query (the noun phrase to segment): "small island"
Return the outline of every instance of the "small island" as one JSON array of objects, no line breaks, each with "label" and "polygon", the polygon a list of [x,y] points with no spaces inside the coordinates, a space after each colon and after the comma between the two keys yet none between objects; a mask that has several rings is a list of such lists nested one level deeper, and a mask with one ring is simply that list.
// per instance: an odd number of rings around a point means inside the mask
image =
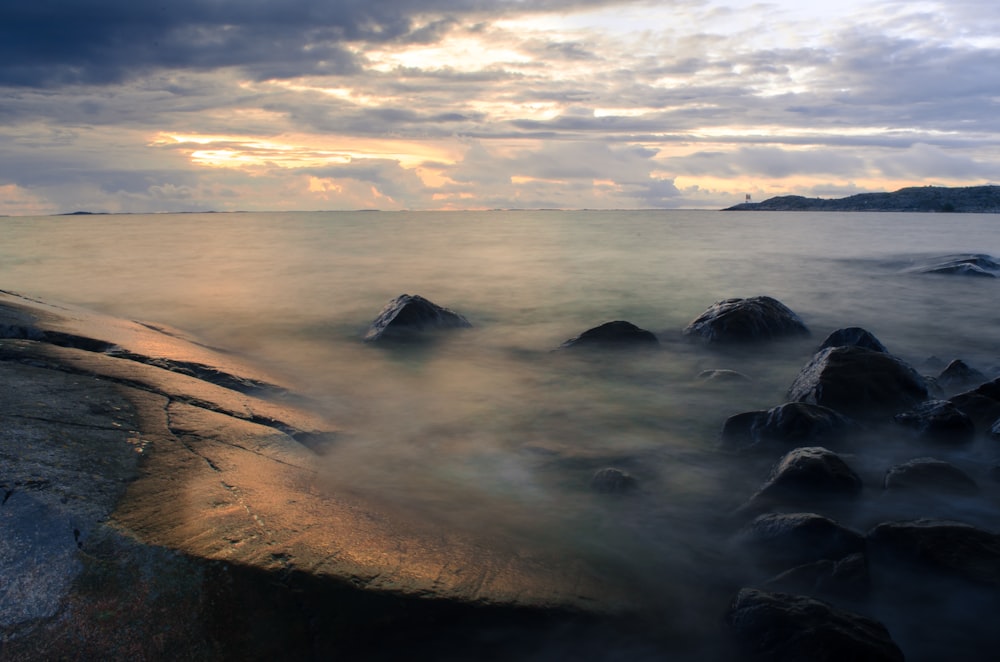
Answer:
[{"label": "small island", "polygon": [[774,197],[758,203],[746,202],[726,208],[722,211],[806,211],[871,212],[928,212],[951,213],[1000,213],[1000,185],[983,185],[968,187],[908,187],[892,192],[864,193],[837,199],[809,198],[795,195]]}]

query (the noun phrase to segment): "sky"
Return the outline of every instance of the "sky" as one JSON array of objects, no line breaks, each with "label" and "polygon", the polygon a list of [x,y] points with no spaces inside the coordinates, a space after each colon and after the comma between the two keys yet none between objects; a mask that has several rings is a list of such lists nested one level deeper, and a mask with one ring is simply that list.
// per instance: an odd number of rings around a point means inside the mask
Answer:
[{"label": "sky", "polygon": [[886,1],[596,0],[11,0],[0,4],[0,215],[39,215],[83,210],[109,212],[538,208],[591,209],[682,208],[713,209],[784,194],[831,197],[925,185],[966,186],[1000,182],[1000,13],[993,0]]}]

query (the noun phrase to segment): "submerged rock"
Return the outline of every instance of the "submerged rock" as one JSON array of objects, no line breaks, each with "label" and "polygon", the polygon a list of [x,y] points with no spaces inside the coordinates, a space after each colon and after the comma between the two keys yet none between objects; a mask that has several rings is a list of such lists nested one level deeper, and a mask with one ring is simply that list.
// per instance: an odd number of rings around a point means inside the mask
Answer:
[{"label": "submerged rock", "polygon": [[821,350],[831,347],[850,346],[860,347],[883,353],[888,353],[888,351],[878,338],[868,331],[860,327],[847,327],[832,332],[825,340],[819,348]]},{"label": "submerged rock", "polygon": [[864,552],[865,546],[864,535],[843,526],[833,520],[815,513],[768,513],[757,517],[740,531],[736,538],[737,543],[752,554],[761,565],[777,570],[786,569],[821,560],[836,561],[852,554]]},{"label": "submerged rock", "polygon": [[905,362],[889,354],[852,346],[829,347],[817,353],[797,376],[788,392],[789,400],[823,405],[849,416],[859,418],[886,417],[921,403],[928,398],[928,386],[924,378]]},{"label": "submerged rock", "polygon": [[790,336],[807,336],[810,332],[804,322],[790,309],[776,299],[766,296],[759,296],[750,298],[734,298],[720,301],[714,304],[687,326],[684,330],[685,335],[695,336],[714,343],[757,341],[770,340]]},{"label": "submerged rock", "polygon": [[365,342],[371,342],[399,335],[405,336],[418,332],[435,329],[471,327],[471,323],[463,316],[451,310],[440,306],[418,295],[402,294],[389,302],[371,324],[364,337]]},{"label": "submerged rock", "polygon": [[904,490],[909,491],[967,495],[976,494],[979,490],[974,480],[964,472],[950,463],[932,458],[926,457],[915,459],[893,467],[887,471],[884,481],[884,488],[891,491]]},{"label": "submerged rock", "polygon": [[826,445],[840,441],[848,433],[857,427],[854,422],[831,409],[818,405],[799,402],[793,402],[780,405],[769,410],[746,412],[732,416],[724,423],[722,437],[725,444],[737,450],[747,450],[771,442],[787,446],[794,445]]},{"label": "submerged rock", "polygon": [[912,430],[919,439],[928,441],[948,443],[964,443],[972,440],[975,434],[975,425],[971,417],[964,413],[952,402],[939,400],[931,400],[918,405],[912,410],[895,415],[892,419],[897,423]]},{"label": "submerged rock", "polygon": [[727,369],[711,369],[700,372],[696,377],[701,381],[717,383],[746,382],[752,381],[750,377],[738,371]]},{"label": "submerged rock", "polygon": [[904,658],[901,650],[892,640],[886,627],[873,619],[833,607],[827,603],[804,596],[781,593],[773,593],[750,588],[742,588],[726,614],[726,622],[747,656],[752,660],[774,662],[789,662],[807,660],[814,662],[840,662],[844,660],[863,660],[867,662],[902,662]]},{"label": "submerged rock", "polygon": [[971,276],[992,278],[997,276],[996,272],[1000,271],[1000,263],[994,258],[985,254],[972,254],[968,255],[946,256],[926,266],[916,268],[917,273]]},{"label": "submerged rock", "polygon": [[635,490],[638,486],[637,480],[630,474],[617,468],[612,467],[609,467],[598,470],[593,476],[590,484],[592,490],[602,493],[623,493]]},{"label": "submerged rock", "polygon": [[568,340],[561,344],[560,348],[585,347],[617,348],[632,347],[659,347],[659,342],[656,336],[651,332],[640,328],[629,322],[620,320],[605,323],[584,332],[579,336]]}]

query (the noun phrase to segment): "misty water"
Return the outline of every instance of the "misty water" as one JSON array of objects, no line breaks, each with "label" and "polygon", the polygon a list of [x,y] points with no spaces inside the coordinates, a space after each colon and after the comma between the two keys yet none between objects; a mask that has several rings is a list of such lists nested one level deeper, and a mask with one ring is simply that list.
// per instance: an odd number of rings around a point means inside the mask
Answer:
[{"label": "misty water", "polygon": [[[206,342],[238,354],[289,380],[315,409],[337,425],[338,437],[316,460],[330,489],[347,490],[437,525],[486,534],[492,543],[582,559],[658,608],[686,601],[674,615],[679,630],[709,631],[734,588],[761,579],[730,547],[731,513],[759,487],[776,458],[733,457],[719,450],[720,427],[730,414],[780,405],[793,379],[829,331],[861,325],[925,375],[938,373],[926,360],[960,358],[992,378],[1000,374],[1000,279],[914,274],[914,268],[936,257],[962,253],[1000,254],[999,218],[993,215],[748,213],[695,211],[495,212],[342,212],[89,216],[0,219],[0,288],[51,301],[63,301],[123,317],[173,325]],[[811,339],[721,350],[690,342],[680,334],[685,325],[720,298],[772,295],[797,312],[813,332]],[[474,327],[395,346],[366,345],[360,337],[385,303],[401,293],[418,294],[467,316]],[[881,520],[926,516],[926,505],[879,499],[880,478],[892,464],[933,453],[911,445],[901,432],[883,431],[878,446],[850,461],[865,480],[868,505],[843,515],[843,523],[863,531]],[[995,529],[997,494],[985,473],[1000,458],[1000,443],[982,439],[947,457],[988,488],[980,499],[948,502],[935,514]],[[609,354],[554,351],[563,341],[610,320],[627,320],[658,335],[660,351]],[[606,495],[590,490],[591,476],[603,466],[617,466],[639,479],[636,495]],[[700,371],[734,369],[751,377],[750,384],[699,381]]]}]

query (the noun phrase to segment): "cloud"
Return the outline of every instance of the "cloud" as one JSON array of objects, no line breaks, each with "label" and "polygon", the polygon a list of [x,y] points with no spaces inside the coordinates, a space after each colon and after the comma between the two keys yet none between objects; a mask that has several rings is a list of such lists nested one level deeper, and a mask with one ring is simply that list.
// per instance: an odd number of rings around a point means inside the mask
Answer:
[{"label": "cloud", "polygon": [[776,0],[765,8],[740,0],[613,1],[607,0],[397,0],[182,0],[166,5],[119,0],[50,0],[42,3],[8,3],[0,9],[0,183],[62,205],[87,202],[161,210],[177,205],[230,209],[236,196],[252,208],[392,205],[397,208],[552,206],[722,206],[753,181],[770,190],[806,191],[818,186],[885,188],[935,181],[974,183],[996,178],[1000,124],[995,90],[1000,89],[1000,21],[985,0],[921,4],[848,0],[828,7]]}]

